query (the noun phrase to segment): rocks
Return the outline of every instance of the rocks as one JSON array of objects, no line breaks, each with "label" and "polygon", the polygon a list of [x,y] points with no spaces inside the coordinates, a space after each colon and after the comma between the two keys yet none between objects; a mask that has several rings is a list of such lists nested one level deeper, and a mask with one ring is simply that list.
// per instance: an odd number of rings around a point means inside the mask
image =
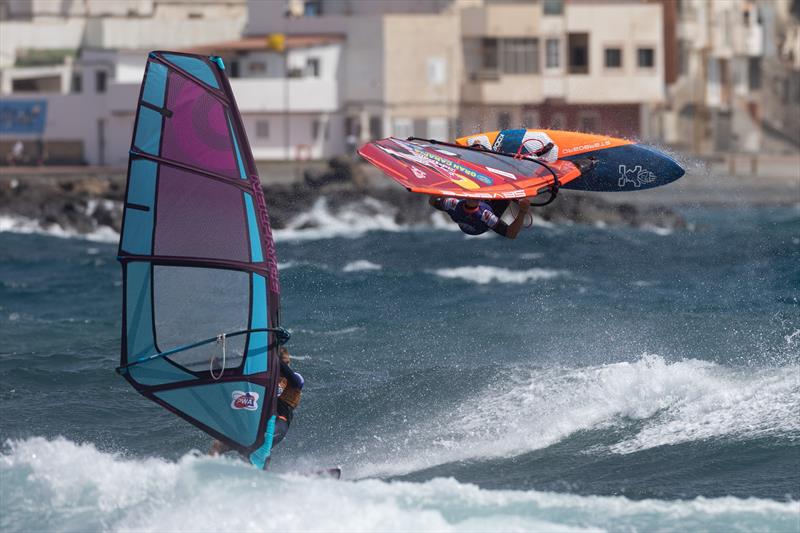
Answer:
[{"label": "rocks", "polygon": [[[0,214],[23,217],[36,220],[45,225],[54,224],[86,234],[102,227],[109,227],[117,231],[121,229],[124,176],[69,176],[0,177]],[[395,223],[402,225],[430,224],[432,212],[425,197],[410,193],[398,187],[368,187],[366,182],[360,179],[354,184],[352,170],[344,171],[336,161],[329,166],[336,175],[335,179],[307,180],[303,183],[267,185],[264,190],[272,224],[277,229],[285,227],[299,215],[308,211],[320,197],[324,197],[329,211],[333,216],[342,211],[394,217]],[[536,215],[548,221],[593,224],[602,223],[611,226],[654,226],[666,228],[682,228],[687,225],[680,215],[668,208],[656,206],[642,207],[629,204],[612,204],[593,194],[565,191],[560,194],[556,201],[545,207],[532,209]]]}]

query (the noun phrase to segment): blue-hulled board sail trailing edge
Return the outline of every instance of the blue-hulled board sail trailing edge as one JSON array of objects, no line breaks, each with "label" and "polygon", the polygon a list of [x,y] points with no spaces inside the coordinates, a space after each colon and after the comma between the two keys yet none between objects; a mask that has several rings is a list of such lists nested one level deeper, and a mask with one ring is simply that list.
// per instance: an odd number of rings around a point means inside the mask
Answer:
[{"label": "blue-hulled board sail trailing edge", "polygon": [[281,330],[279,320],[280,289],[273,241],[263,193],[242,122],[220,58],[169,52],[150,52],[138,102],[129,162],[123,225],[118,252],[123,272],[123,312],[120,372],[138,392],[243,454],[255,465],[263,468],[269,456],[275,419],[278,372],[277,349]]}]

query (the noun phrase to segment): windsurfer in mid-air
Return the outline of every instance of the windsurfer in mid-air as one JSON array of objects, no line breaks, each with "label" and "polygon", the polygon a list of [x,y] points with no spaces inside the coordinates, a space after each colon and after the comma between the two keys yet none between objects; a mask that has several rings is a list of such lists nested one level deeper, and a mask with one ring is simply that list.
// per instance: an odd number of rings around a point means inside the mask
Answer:
[{"label": "windsurfer in mid-air", "polygon": [[508,224],[499,218],[490,203],[471,198],[459,200],[451,197],[431,197],[429,202],[435,209],[446,212],[464,233],[471,235],[479,235],[491,230],[509,239],[515,239],[522,227],[531,202],[526,198],[516,201],[519,207],[519,211],[513,222]]},{"label": "windsurfer in mid-air", "polygon": [[[304,378],[290,367],[291,359],[290,353],[285,346],[280,346],[279,351],[280,374],[277,392],[277,413],[272,443],[272,448],[282,441],[288,432],[293,416],[294,411],[298,406],[301,398]],[[232,450],[224,443],[215,439],[210,450],[210,455],[218,455]],[[268,460],[264,468],[268,467]]]}]

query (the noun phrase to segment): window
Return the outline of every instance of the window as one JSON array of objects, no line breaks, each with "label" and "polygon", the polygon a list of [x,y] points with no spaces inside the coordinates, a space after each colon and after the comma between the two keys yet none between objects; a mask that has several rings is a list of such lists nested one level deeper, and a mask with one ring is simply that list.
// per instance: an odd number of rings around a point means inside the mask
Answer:
[{"label": "window", "polygon": [[589,35],[586,33],[570,33],[568,36],[569,60],[569,74],[589,74],[589,59],[588,55],[589,45]]},{"label": "window", "polygon": [[393,131],[392,136],[399,138],[407,138],[413,136],[414,132],[413,123],[411,119],[405,118],[394,118],[393,121]]},{"label": "window", "polygon": [[107,73],[102,70],[97,70],[95,73],[95,89],[97,93],[105,93],[107,86]]},{"label": "window", "polygon": [[314,119],[312,122],[312,127],[311,136],[314,141],[321,139],[322,140],[327,140],[328,136],[328,122],[320,119]]},{"label": "window", "polygon": [[539,117],[537,112],[531,111],[526,111],[523,117],[522,127],[527,128],[537,128],[539,125]]},{"label": "window", "polygon": [[498,127],[501,129],[509,129],[511,124],[511,117],[510,113],[506,112],[500,112],[498,115]]},{"label": "window", "polygon": [[760,90],[762,85],[761,74],[762,71],[761,66],[761,57],[750,57],[747,59],[748,63],[748,84],[750,90]]},{"label": "window", "polygon": [[543,11],[545,15],[563,15],[563,0],[544,0]]},{"label": "window", "polygon": [[560,113],[555,113],[551,116],[550,123],[550,129],[563,130],[567,129],[567,124],[566,119],[564,114],[559,112]]},{"label": "window", "polygon": [[256,122],[256,136],[259,138],[265,138],[263,139],[269,138],[269,121],[265,120],[260,120]]},{"label": "window", "polygon": [[321,16],[323,12],[322,0],[305,0],[303,12],[304,16],[310,17]]},{"label": "window", "polygon": [[382,130],[383,132],[383,121],[381,116],[371,116],[369,119],[369,133],[371,139],[379,139],[383,137]]},{"label": "window", "polygon": [[653,68],[655,64],[655,56],[653,48],[638,48],[637,52],[638,64],[639,68]]},{"label": "window", "polygon": [[538,39],[504,39],[502,42],[503,59],[502,66],[502,72],[509,74],[528,74],[538,72],[539,66]]},{"label": "window", "polygon": [[428,84],[434,86],[443,85],[446,81],[446,62],[445,58],[439,57],[429,57],[427,60],[427,68],[426,68]]},{"label": "window", "polygon": [[605,48],[605,67],[609,69],[617,69],[622,68],[622,50],[619,48]]},{"label": "window", "polygon": [[82,73],[74,73],[72,77],[71,84],[71,92],[76,93],[82,93]]},{"label": "window", "polygon": [[550,38],[546,40],[546,68],[558,68],[560,65],[560,40],[556,38]]},{"label": "window", "polygon": [[361,127],[360,118],[355,116],[348,116],[345,120],[345,131],[347,135],[353,135],[357,137],[360,136],[361,131]]},{"label": "window", "polygon": [[265,62],[250,62],[248,65],[248,74],[262,74],[267,72],[267,66]]},{"label": "window", "polygon": [[586,112],[580,114],[578,120],[579,124],[578,130],[584,132],[591,133],[599,131],[599,118],[597,114],[593,112]]},{"label": "window", "polygon": [[481,68],[485,70],[497,70],[499,61],[498,52],[498,40],[493,38],[485,38],[482,40],[481,55]]},{"label": "window", "polygon": [[432,139],[442,140],[446,140],[449,138],[448,131],[448,122],[446,118],[428,118],[427,129],[428,137]]},{"label": "window", "polygon": [[234,60],[229,62],[230,76],[232,78],[238,78],[240,75],[240,67],[239,62],[238,60]]},{"label": "window", "polygon": [[320,77],[320,62],[319,58],[307,58],[306,63],[306,75],[310,77]]},{"label": "window", "polygon": [[427,128],[427,121],[424,119],[414,119],[413,124],[414,136],[421,138],[432,138],[428,133]]}]

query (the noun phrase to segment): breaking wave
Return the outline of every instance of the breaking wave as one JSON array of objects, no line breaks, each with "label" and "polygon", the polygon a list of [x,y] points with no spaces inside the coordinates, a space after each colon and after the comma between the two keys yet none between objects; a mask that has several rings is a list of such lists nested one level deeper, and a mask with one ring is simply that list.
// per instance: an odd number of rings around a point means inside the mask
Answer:
[{"label": "breaking wave", "polygon": [[368,271],[381,270],[382,266],[378,264],[371,262],[367,260],[357,260],[352,262],[347,263],[343,268],[343,272],[353,272]]},{"label": "breaking wave", "polygon": [[401,475],[453,462],[513,457],[553,445],[580,431],[613,428],[621,430],[616,442],[591,453],[626,454],[660,446],[718,438],[741,440],[766,436],[800,438],[800,366],[792,366],[759,370],[730,368],[699,360],[687,360],[671,363],[656,355],[645,355],[636,361],[581,368],[516,369],[496,377],[474,396],[429,417],[436,424],[420,422],[404,433],[385,438],[388,443],[403,443],[395,449],[383,449],[353,462],[359,465],[358,476]]},{"label": "breaking wave", "polygon": [[119,241],[119,233],[107,226],[100,226],[88,233],[82,233],[74,229],[64,228],[57,224],[43,224],[38,221],[24,217],[18,216],[0,215],[0,233],[4,232],[26,234],[35,234],[44,235],[61,238],[74,238],[83,239],[96,242],[113,243]]},{"label": "breaking wave", "polygon": [[395,221],[394,212],[384,204],[376,200],[369,198],[350,204],[335,212],[329,208],[326,198],[322,197],[316,200],[309,211],[299,214],[287,224],[286,228],[273,230],[273,235],[277,241],[296,241],[326,239],[338,237],[359,237],[370,231],[387,231],[396,232],[408,229]]},{"label": "breaking wave", "polygon": [[459,279],[479,284],[488,284],[493,282],[521,284],[533,281],[548,280],[569,274],[565,271],[539,268],[523,270],[512,270],[500,267],[480,265],[476,266],[468,266],[433,270],[434,275],[448,279]]},{"label": "breaking wave", "polygon": [[6,531],[97,531],[356,531],[585,531],[608,530],[617,531],[756,530],[792,530],[800,515],[797,503],[728,497],[670,501],[652,500],[633,501],[622,497],[583,496],[535,491],[487,490],[451,479],[436,479],[422,483],[373,481],[337,481],[260,472],[237,460],[186,455],[176,463],[154,458],[133,459],[99,451],[91,444],[80,445],[63,439],[36,438],[9,443],[0,459],[0,528]]}]

